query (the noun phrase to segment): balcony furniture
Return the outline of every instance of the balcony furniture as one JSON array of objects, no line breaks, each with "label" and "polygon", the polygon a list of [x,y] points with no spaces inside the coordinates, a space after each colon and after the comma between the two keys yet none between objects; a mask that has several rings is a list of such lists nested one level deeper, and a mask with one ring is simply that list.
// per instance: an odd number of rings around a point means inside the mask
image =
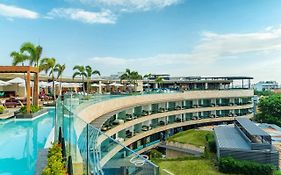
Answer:
[{"label": "balcony furniture", "polygon": [[133,135],[133,133],[129,130],[126,131],[126,136],[127,138],[131,138]]},{"label": "balcony furniture", "polygon": [[143,125],[142,127],[142,131],[146,131],[150,130],[150,127],[146,125]]},{"label": "balcony furniture", "polygon": [[101,128],[101,131],[106,131],[112,128],[110,127],[112,126],[105,125]]},{"label": "balcony furniture", "polygon": [[125,121],[121,119],[117,119],[113,121],[113,125],[117,125],[125,123],[123,122]]},{"label": "balcony furniture", "polygon": [[159,125],[162,126],[166,125],[165,124],[165,122],[163,121],[159,121]]},{"label": "balcony furniture", "polygon": [[183,108],[180,106],[176,106],[175,109],[177,110],[181,110]]},{"label": "balcony furniture", "polygon": [[181,118],[176,118],[176,122],[181,122]]},{"label": "balcony furniture", "polygon": [[142,111],[142,116],[146,116],[149,115],[149,112],[145,110]]}]

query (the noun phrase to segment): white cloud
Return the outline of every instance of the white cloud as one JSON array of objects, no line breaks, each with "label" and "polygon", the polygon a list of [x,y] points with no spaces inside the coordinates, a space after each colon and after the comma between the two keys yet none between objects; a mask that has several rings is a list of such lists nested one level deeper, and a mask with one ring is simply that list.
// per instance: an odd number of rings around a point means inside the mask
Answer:
[{"label": "white cloud", "polygon": [[39,17],[39,14],[33,11],[21,8],[14,6],[2,4],[0,4],[0,16],[4,16],[8,18],[10,20],[12,20],[12,18],[20,18],[35,19]]},{"label": "white cloud", "polygon": [[270,74],[280,75],[281,71],[279,67],[281,62],[281,27],[277,28],[271,28],[261,32],[245,33],[233,33],[221,34],[210,32],[203,32],[201,40],[198,45],[195,46],[191,52],[179,54],[160,54],[155,56],[142,58],[127,58],[105,57],[95,57],[90,59],[92,63],[102,70],[108,70],[112,73],[128,68],[135,69],[143,73],[151,72],[162,73],[169,73],[173,75],[244,75],[255,76],[259,79],[273,76]]},{"label": "white cloud", "polygon": [[48,17],[57,17],[69,19],[91,24],[95,23],[106,24],[114,24],[116,21],[116,16],[109,10],[105,10],[100,12],[96,12],[86,11],[82,9],[66,8],[54,8],[48,13]]},{"label": "white cloud", "polygon": [[124,12],[139,11],[146,11],[154,9],[160,9],[173,5],[177,4],[183,0],[81,0],[79,1],[85,4],[90,4],[94,6],[100,6],[104,8],[111,8],[120,11]]}]

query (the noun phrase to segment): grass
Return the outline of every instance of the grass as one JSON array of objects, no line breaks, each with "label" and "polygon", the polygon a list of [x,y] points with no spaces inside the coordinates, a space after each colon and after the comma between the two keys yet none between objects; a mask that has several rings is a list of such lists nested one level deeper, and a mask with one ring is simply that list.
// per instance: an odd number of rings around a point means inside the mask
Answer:
[{"label": "grass", "polygon": [[[156,159],[152,161],[157,164],[160,168],[160,171],[164,169],[176,175],[223,175],[223,173],[220,173],[214,165],[212,161],[209,159],[201,158],[189,157],[191,158],[171,159]],[[162,175],[166,173],[160,173]]]},{"label": "grass", "polygon": [[210,135],[212,133],[211,131],[199,130],[192,129],[190,130],[184,131],[176,134],[173,136],[168,138],[168,141],[178,142],[181,143],[186,144],[184,143],[191,144],[198,147],[203,146],[205,146],[207,142],[206,137],[206,135]]}]

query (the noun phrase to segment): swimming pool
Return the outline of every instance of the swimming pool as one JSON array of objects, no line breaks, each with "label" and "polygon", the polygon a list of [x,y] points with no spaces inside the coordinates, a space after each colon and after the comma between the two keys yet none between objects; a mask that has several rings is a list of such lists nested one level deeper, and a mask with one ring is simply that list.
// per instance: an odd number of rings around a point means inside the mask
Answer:
[{"label": "swimming pool", "polygon": [[35,167],[37,158],[37,154],[40,149],[44,148],[46,142],[49,134],[53,126],[53,119],[55,114],[54,110],[49,110],[48,114],[46,114],[34,120],[19,121],[14,119],[0,121],[0,175],[30,175],[34,174]]}]

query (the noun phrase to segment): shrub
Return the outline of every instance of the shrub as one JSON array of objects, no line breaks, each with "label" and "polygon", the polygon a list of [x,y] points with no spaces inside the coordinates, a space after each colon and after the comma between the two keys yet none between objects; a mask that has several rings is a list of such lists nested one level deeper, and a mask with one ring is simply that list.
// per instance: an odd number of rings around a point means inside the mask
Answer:
[{"label": "shrub", "polygon": [[[37,112],[42,108],[35,105],[31,105],[30,108],[30,113],[35,113]],[[24,106],[20,108],[20,113],[26,114],[27,112],[27,108],[28,107]]]},{"label": "shrub", "polygon": [[207,143],[206,147],[208,147],[208,150],[213,153],[216,153],[216,144],[215,140],[214,135],[213,133],[210,133],[206,135],[206,139]]},{"label": "shrub", "polygon": [[47,165],[44,170],[43,169],[42,175],[64,175],[66,174],[65,163],[63,160],[62,154],[62,150],[60,146],[61,145],[55,144],[49,149],[48,154],[48,161]]},{"label": "shrub", "polygon": [[162,158],[162,153],[155,149],[152,149],[150,152],[150,158]]},{"label": "shrub", "polygon": [[240,160],[236,160],[231,157],[224,157],[219,159],[219,171],[226,173],[252,175],[273,175],[276,169],[273,165],[267,164],[256,163],[256,162]]},{"label": "shrub", "polygon": [[0,106],[0,114],[3,114],[5,110],[5,107],[4,106]]}]

